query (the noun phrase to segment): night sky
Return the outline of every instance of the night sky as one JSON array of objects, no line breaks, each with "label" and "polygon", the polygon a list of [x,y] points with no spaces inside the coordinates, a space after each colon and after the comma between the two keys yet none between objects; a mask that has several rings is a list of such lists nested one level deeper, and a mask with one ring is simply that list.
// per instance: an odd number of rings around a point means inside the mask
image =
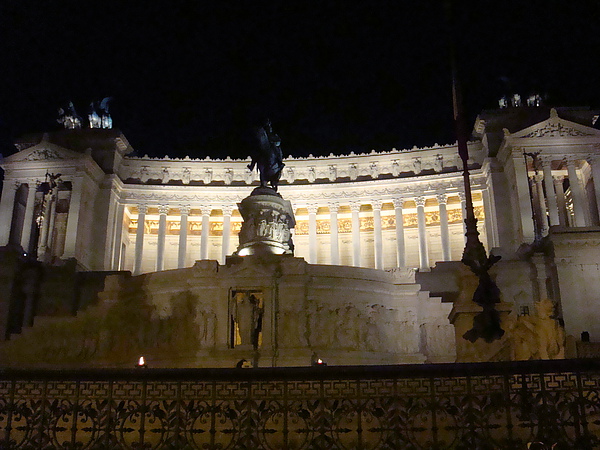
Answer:
[{"label": "night sky", "polygon": [[[246,157],[245,132],[268,116],[281,139],[284,155],[323,155],[449,143],[454,142],[449,55],[449,30],[442,1],[296,1],[98,2],[39,2],[5,0],[0,7],[0,132],[5,156],[11,152],[5,143],[27,132],[57,130],[57,108],[73,101],[81,117],[86,115],[90,101],[113,96],[111,111],[115,126],[124,132],[139,156]],[[552,105],[600,107],[600,2],[589,0],[570,1],[499,1],[457,2],[455,25],[459,63],[469,124],[482,109],[496,108],[499,96],[517,91],[524,97],[538,91]]]}]

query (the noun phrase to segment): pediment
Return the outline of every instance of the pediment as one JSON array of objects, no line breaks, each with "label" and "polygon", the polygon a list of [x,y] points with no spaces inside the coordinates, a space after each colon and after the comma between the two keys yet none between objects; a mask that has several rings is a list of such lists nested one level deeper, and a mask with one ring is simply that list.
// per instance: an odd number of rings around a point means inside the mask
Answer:
[{"label": "pediment", "polygon": [[600,137],[600,131],[593,128],[560,118],[553,108],[550,118],[519,131],[509,136],[512,138],[521,138],[526,139],[537,138],[594,137]]},{"label": "pediment", "polygon": [[4,162],[21,162],[36,161],[59,160],[70,160],[82,158],[85,155],[57,145],[44,140],[40,143],[20,151],[8,157],[4,158]]}]

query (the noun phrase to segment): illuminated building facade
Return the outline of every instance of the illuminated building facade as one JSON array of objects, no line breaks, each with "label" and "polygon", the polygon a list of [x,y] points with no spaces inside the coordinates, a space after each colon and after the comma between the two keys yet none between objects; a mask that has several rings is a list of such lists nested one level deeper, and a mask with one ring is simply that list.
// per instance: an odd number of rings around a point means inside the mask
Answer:
[{"label": "illuminated building facade", "polygon": [[[0,207],[0,246],[19,247],[50,265],[73,257],[82,271],[128,270],[136,274],[190,267],[198,260],[216,260],[225,265],[226,257],[235,252],[242,219],[236,206],[258,183],[258,174],[247,169],[248,160],[134,157],[128,140],[116,129],[69,129],[23,138],[17,144],[19,151],[3,159],[5,178]],[[460,260],[464,244],[464,207],[462,171],[455,144],[335,156],[286,159],[279,192],[292,203],[296,215],[295,254],[311,264],[339,265],[388,270],[398,267],[414,268],[425,274],[439,262]],[[534,297],[558,297],[565,287],[583,292],[571,307],[562,305],[568,330],[574,334],[600,325],[570,326],[567,316],[590,313],[590,308],[580,309],[590,294],[599,303],[593,280],[599,278],[597,257],[580,261],[584,280],[569,278],[580,253],[573,253],[575,239],[591,248],[599,244],[600,164],[600,131],[594,127],[595,113],[589,110],[530,106],[483,112],[477,119],[469,146],[472,191],[481,240],[488,250],[512,260],[521,245],[554,233],[555,251],[573,264],[564,267],[556,260],[557,281],[541,282]],[[560,285],[546,293],[546,284]],[[551,280],[551,270],[540,278]]]}]

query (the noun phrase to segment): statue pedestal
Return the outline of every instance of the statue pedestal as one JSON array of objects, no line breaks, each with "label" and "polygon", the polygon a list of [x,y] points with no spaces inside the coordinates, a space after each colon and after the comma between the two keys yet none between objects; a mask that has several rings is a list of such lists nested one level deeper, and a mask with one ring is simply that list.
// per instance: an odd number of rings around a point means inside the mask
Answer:
[{"label": "statue pedestal", "polygon": [[503,302],[496,304],[496,310],[500,313],[501,325],[505,332],[504,336],[500,339],[490,343],[485,342],[483,339],[479,339],[473,343],[462,337],[468,330],[472,328],[474,317],[481,312],[483,308],[471,301],[467,302],[455,302],[449,316],[449,321],[455,328],[456,347],[457,355],[456,362],[483,362],[505,360],[510,360],[510,349],[507,349],[509,332],[509,324],[508,317],[511,313],[513,309],[513,304],[508,302]]},{"label": "statue pedestal", "polygon": [[294,213],[290,202],[284,199],[271,188],[259,187],[254,190],[250,196],[238,203],[238,208],[244,220],[239,235],[239,245],[235,255],[240,256],[268,254],[293,254],[293,244],[291,234],[291,230],[295,225]]}]

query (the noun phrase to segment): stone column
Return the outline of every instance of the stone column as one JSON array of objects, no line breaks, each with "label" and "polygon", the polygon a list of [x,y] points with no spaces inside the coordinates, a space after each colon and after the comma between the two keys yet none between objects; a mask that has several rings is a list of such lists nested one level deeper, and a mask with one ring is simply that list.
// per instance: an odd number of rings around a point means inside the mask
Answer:
[{"label": "stone column", "polygon": [[581,183],[577,174],[575,163],[576,163],[576,159],[572,158],[566,158],[567,168],[575,218],[575,226],[579,227],[583,227],[587,226],[586,213],[586,205],[585,194],[581,185]]},{"label": "stone column", "polygon": [[112,264],[112,270],[120,270],[122,254],[121,255],[122,243],[122,237],[124,224],[123,223],[124,213],[125,209],[125,205],[118,203],[116,209],[114,227],[113,259]]},{"label": "stone column", "polygon": [[351,202],[350,206],[352,213],[352,233],[353,255],[353,266],[358,267],[361,265],[361,261],[360,242],[360,218],[359,214],[361,205],[360,202]]},{"label": "stone column", "polygon": [[76,257],[76,246],[79,229],[78,225],[80,216],[82,214],[92,214],[92,211],[85,211],[81,212],[81,207],[83,191],[83,178],[80,176],[76,176],[72,181],[72,186],[71,195],[69,203],[69,209],[67,221],[66,238],[63,256],[65,258],[69,258]]},{"label": "stone column", "polygon": [[40,260],[44,260],[47,250],[47,246],[48,236],[50,228],[50,216],[52,197],[52,191],[51,191],[43,195],[43,202],[42,220],[40,233],[40,237],[38,243],[38,257]]},{"label": "stone column", "polygon": [[188,218],[190,210],[190,205],[181,205],[180,208],[180,229],[179,234],[178,257],[178,268],[185,268],[185,263],[187,247]]},{"label": "stone column", "polygon": [[6,246],[9,242],[13,216],[16,193],[20,183],[12,182],[9,180],[5,180],[3,187],[1,200],[0,201],[0,246]]},{"label": "stone column", "polygon": [[427,239],[426,223],[425,210],[424,212],[425,199],[423,196],[415,197],[415,201],[417,206],[418,234],[419,242],[419,258],[420,264],[419,266],[420,270],[430,270],[430,265],[429,261]]},{"label": "stone column", "polygon": [[440,227],[440,231],[442,251],[442,261],[451,261],[451,252],[449,232],[448,218],[447,209],[447,196],[443,193],[437,195],[437,199],[439,207]]},{"label": "stone column", "polygon": [[318,205],[314,204],[309,204],[307,207],[309,215],[309,227],[308,231],[309,245],[309,249],[308,262],[311,264],[317,264],[317,227],[316,216],[318,209]]},{"label": "stone column", "polygon": [[134,265],[133,275],[138,275],[141,273],[143,253],[144,240],[145,230],[145,217],[147,210],[147,205],[140,204],[138,207],[138,214],[136,236],[135,248]]},{"label": "stone column", "polygon": [[466,223],[465,221],[467,216],[466,207],[466,200],[465,193],[463,192],[459,192],[458,194],[461,204],[462,225],[463,231],[463,236],[464,244],[466,244]]},{"label": "stone column", "polygon": [[208,247],[210,232],[210,221],[211,207],[207,205],[201,207],[202,220],[201,231],[201,245],[200,260],[208,260]]},{"label": "stone column", "polygon": [[384,266],[383,261],[383,251],[382,232],[381,213],[382,201],[378,200],[371,201],[371,203],[373,210],[374,234],[374,249],[375,269],[383,270]]},{"label": "stone column", "polygon": [[588,158],[588,163],[590,164],[595,191],[596,203],[599,217],[600,215],[600,156],[596,155],[593,155]]},{"label": "stone column", "polygon": [[559,219],[559,224],[564,227],[569,227],[569,221],[566,206],[566,199],[564,191],[564,186],[563,184],[564,180],[564,176],[557,176],[553,178],[554,187],[557,195],[557,204]]},{"label": "stone column", "polygon": [[546,208],[546,201],[544,195],[542,181],[543,177],[539,174],[535,176],[538,209],[540,221],[540,231],[542,236],[547,235],[548,231],[548,222]]},{"label": "stone column", "polygon": [[232,205],[227,205],[222,208],[223,214],[223,224],[222,247],[221,263],[225,265],[226,257],[229,253],[229,247],[231,228],[230,224],[231,222],[231,216],[233,209]]},{"label": "stone column", "polygon": [[340,262],[339,257],[339,247],[338,224],[338,218],[337,216],[339,208],[339,203],[329,203],[330,219],[330,242],[331,264],[334,265],[339,265]]},{"label": "stone column", "polygon": [[25,252],[29,252],[30,241],[33,222],[34,209],[35,203],[35,196],[37,189],[37,181],[30,181],[28,184],[29,188],[28,192],[27,201],[24,218],[23,227],[21,238],[21,247]]},{"label": "stone column", "polygon": [[482,190],[482,196],[484,208],[484,218],[488,247],[490,250],[498,246],[499,239],[498,238],[498,232],[496,224],[494,221],[493,211],[493,207],[491,199],[490,187]]},{"label": "stone column", "polygon": [[515,185],[517,198],[516,198],[518,210],[520,217],[518,218],[522,235],[519,239],[528,242],[534,241],[535,233],[532,217],[531,194],[530,195],[528,173],[526,163],[521,148],[514,148],[512,156],[512,164],[514,168]]},{"label": "stone column", "polygon": [[552,226],[560,224],[556,194],[553,178],[552,176],[551,159],[547,157],[541,159],[545,189],[545,193],[547,202],[550,225]]},{"label": "stone column", "polygon": [[58,186],[55,186],[52,191],[52,194],[50,200],[50,212],[48,230],[46,242],[46,255],[52,257],[52,249],[54,241],[54,232],[56,228],[56,209],[58,198]]},{"label": "stone column", "polygon": [[166,205],[161,205],[158,207],[159,213],[159,223],[158,230],[157,249],[156,270],[161,272],[164,268],[165,247],[166,231],[166,218],[170,208]]},{"label": "stone column", "polygon": [[395,210],[396,238],[397,262],[398,267],[405,267],[406,263],[405,252],[404,223],[403,222],[403,209],[404,199],[399,197],[400,198],[394,198],[393,202]]}]

